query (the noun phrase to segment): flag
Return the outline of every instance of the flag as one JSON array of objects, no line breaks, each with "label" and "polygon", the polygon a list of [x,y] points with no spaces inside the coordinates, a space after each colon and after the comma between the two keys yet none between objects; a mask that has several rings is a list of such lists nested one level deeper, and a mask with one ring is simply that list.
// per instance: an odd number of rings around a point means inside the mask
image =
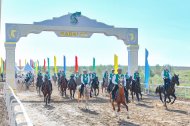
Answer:
[{"label": "flag", "polygon": [[96,69],[95,61],[95,58],[93,58],[93,69],[94,73]]},{"label": "flag", "polygon": [[50,65],[49,58],[47,58],[48,66],[48,73],[50,73]]},{"label": "flag", "polygon": [[75,56],[75,72],[78,72],[78,58],[79,57]]},{"label": "flag", "polygon": [[117,73],[118,67],[118,57],[115,53],[114,58],[114,71],[115,69],[114,73],[117,74],[118,72]]},{"label": "flag", "polygon": [[148,57],[149,53],[147,49],[145,49],[145,88],[148,88],[149,87],[149,83],[150,71],[150,67],[148,61]]},{"label": "flag", "polygon": [[66,73],[66,56],[64,56],[63,58],[64,62],[63,60],[64,65],[63,63],[64,66],[63,69],[64,69],[64,73]]},{"label": "flag", "polygon": [[56,64],[57,60],[56,62],[56,56],[54,56],[54,73],[57,73],[57,68]]},{"label": "flag", "polygon": [[46,60],[44,58],[44,72],[46,72]]}]

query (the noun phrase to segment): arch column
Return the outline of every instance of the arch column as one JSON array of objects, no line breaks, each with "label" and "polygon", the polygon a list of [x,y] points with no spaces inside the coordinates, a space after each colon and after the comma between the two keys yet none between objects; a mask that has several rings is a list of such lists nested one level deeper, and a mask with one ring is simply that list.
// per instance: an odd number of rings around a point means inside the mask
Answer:
[{"label": "arch column", "polygon": [[5,42],[4,46],[5,44],[6,54],[6,83],[7,83],[11,86],[13,90],[16,90],[15,75],[15,54],[16,42]]},{"label": "arch column", "polygon": [[127,45],[128,55],[128,74],[132,76],[134,75],[132,74],[136,71],[134,70],[138,70],[138,55],[139,45]]}]

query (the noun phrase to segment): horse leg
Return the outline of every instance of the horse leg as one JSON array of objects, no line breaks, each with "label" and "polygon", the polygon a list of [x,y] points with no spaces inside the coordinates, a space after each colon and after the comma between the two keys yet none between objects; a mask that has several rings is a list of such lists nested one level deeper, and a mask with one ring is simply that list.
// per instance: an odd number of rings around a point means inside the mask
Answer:
[{"label": "horse leg", "polygon": [[125,102],[121,103],[126,107],[127,113],[127,119],[129,119],[129,115],[128,108],[127,104]]},{"label": "horse leg", "polygon": [[177,97],[176,98],[175,94],[171,94],[174,98],[173,102],[171,102],[172,105],[175,101]]},{"label": "horse leg", "polygon": [[159,92],[160,99],[162,102],[163,103],[161,92]]},{"label": "horse leg", "polygon": [[65,98],[66,96],[66,88],[64,89],[65,93]]},{"label": "horse leg", "polygon": [[140,91],[141,99],[142,101],[142,93]]},{"label": "horse leg", "polygon": [[133,102],[134,100],[133,91],[131,91],[132,99]]},{"label": "horse leg", "polygon": [[139,99],[139,94],[140,93],[136,92],[136,97],[139,103],[140,100]]},{"label": "horse leg", "polygon": [[74,98],[75,95],[75,90],[73,90],[73,100],[75,97]]},{"label": "horse leg", "polygon": [[48,103],[50,103],[51,98],[51,94],[49,94],[49,99]]},{"label": "horse leg", "polygon": [[166,98],[169,96],[165,94],[164,97],[164,105],[167,110],[166,99]]},{"label": "horse leg", "polygon": [[70,88],[70,99],[72,99],[72,90]]},{"label": "horse leg", "polygon": [[97,97],[99,94],[99,87],[98,90]]}]

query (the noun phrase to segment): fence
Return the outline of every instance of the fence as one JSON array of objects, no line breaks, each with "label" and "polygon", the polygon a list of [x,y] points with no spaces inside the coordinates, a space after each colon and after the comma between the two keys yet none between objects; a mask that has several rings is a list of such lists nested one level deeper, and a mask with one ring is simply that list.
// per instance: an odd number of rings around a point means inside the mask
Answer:
[{"label": "fence", "polygon": [[[4,95],[4,99],[6,104],[7,112],[8,110],[9,124],[11,126],[21,126],[25,125],[29,126],[33,126],[33,125],[27,114],[25,109],[23,105],[16,95],[15,94],[13,90],[8,84],[4,83],[4,91],[3,89]],[[24,117],[24,121],[22,122],[16,120],[18,119],[16,119],[18,115],[22,115]],[[19,111],[16,111],[15,108],[16,106],[20,106],[20,107]]]},{"label": "fence", "polygon": [[[188,86],[175,86],[175,93],[178,97],[185,98],[190,98],[190,87]],[[142,92],[150,93],[148,94],[154,95],[155,93],[156,87],[157,87],[162,84],[155,84],[149,85],[149,89],[148,90],[144,89],[144,84],[141,84],[142,88],[140,88],[145,90]]]}]

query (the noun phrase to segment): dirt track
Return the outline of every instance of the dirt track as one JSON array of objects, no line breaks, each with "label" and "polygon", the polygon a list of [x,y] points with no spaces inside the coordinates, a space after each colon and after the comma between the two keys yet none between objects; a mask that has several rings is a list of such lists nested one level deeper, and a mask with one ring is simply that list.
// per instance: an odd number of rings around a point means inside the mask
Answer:
[{"label": "dirt track", "polygon": [[186,102],[178,101],[178,99],[174,105],[168,105],[168,110],[166,110],[161,103],[158,98],[153,97],[149,96],[144,96],[143,100],[139,103],[132,103],[128,104],[129,108],[129,113],[130,119],[127,119],[126,110],[123,106],[121,109],[121,113],[119,114],[120,120],[116,118],[112,110],[108,97],[103,96],[102,94],[96,98],[90,99],[89,104],[89,110],[84,109],[84,104],[80,104],[80,108],[78,108],[77,100],[71,100],[67,98],[62,98],[55,87],[52,95],[52,102],[49,106],[45,107],[43,102],[43,97],[39,97],[36,92],[30,91],[26,91],[18,93],[18,95],[23,102],[30,117],[32,121],[35,126],[75,126],[79,125],[88,126],[113,126],[117,125],[124,126],[135,126],[139,125],[144,126],[190,126],[190,113],[188,116],[188,112],[190,112],[190,102]]}]

